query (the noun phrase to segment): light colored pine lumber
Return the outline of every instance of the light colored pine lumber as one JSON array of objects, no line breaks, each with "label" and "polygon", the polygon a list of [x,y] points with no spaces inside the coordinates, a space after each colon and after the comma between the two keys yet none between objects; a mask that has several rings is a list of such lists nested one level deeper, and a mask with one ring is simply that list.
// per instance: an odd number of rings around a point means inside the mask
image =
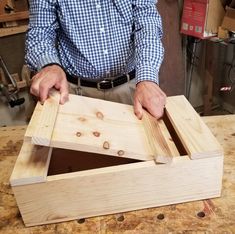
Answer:
[{"label": "light colored pine lumber", "polygon": [[[175,145],[171,140],[163,121],[160,121],[160,125],[156,123],[149,117],[147,122],[150,123],[149,130],[154,132],[146,135],[146,131],[145,120],[138,120],[134,114],[132,106],[90,98],[73,95],[70,95],[70,101],[64,105],[60,107],[56,121],[51,142],[51,147],[65,148],[70,149],[103,154],[122,157],[132,158],[140,160],[151,160],[156,159],[157,162],[169,162],[175,153],[175,156],[179,155]],[[153,138],[160,141],[155,143],[153,147],[149,143],[153,142]],[[159,126],[163,133],[160,133],[158,128]]]},{"label": "light colored pine lumber", "polygon": [[22,185],[37,183],[46,181],[47,173],[49,165],[51,155],[51,151],[52,149],[47,147],[41,146],[32,145],[30,142],[24,142],[18,157],[10,179],[11,186],[15,186]]},{"label": "light colored pine lumber", "polygon": [[24,141],[30,141],[31,143],[32,137],[36,131],[37,130],[37,126],[40,120],[41,113],[43,106],[39,103],[41,102],[37,102],[36,106],[32,115],[29,123],[27,127],[26,132],[24,136]]},{"label": "light colored pine lumber", "polygon": [[36,128],[32,136],[32,143],[38,145],[50,146],[51,139],[56,119],[59,107],[60,95],[58,91],[52,90],[49,95],[49,97],[45,102],[43,105],[38,122],[35,122]]},{"label": "light colored pine lumber", "polygon": [[208,157],[215,157],[223,155],[223,151],[221,147],[216,139],[209,129],[184,96],[174,96],[167,98],[166,111],[167,115],[170,120],[189,156],[193,159],[198,159]]},{"label": "light colored pine lumber", "polygon": [[209,198],[220,196],[222,180],[223,157],[206,158],[199,160],[191,160],[186,156],[174,158],[174,163],[168,164],[160,164],[156,165],[153,161],[143,162],[84,171],[57,175],[47,177],[47,182],[23,186],[14,186],[13,190],[23,218],[26,226],[59,222],[69,220],[121,212],[184,202]]},{"label": "light colored pine lumber", "polygon": [[173,157],[180,156],[180,155],[173,141],[165,124],[163,120],[161,119],[158,120],[152,116],[146,111],[144,111],[143,117],[143,121],[145,130],[149,143],[149,144],[152,149],[155,159],[156,162],[161,163],[168,163],[172,161]]}]

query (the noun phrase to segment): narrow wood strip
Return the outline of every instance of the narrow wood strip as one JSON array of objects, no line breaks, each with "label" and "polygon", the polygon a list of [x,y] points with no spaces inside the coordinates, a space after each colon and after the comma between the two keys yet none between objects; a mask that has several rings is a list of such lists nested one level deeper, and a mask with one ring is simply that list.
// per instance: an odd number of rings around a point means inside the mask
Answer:
[{"label": "narrow wood strip", "polygon": [[41,113],[43,106],[39,103],[41,102],[37,102],[36,106],[30,120],[29,124],[28,124],[26,132],[24,136],[24,141],[31,141],[32,139],[32,137],[37,128],[37,124],[38,124],[40,119]]},{"label": "narrow wood strip", "polygon": [[216,139],[209,129],[202,120],[201,118],[193,108],[184,96],[175,96],[173,97],[168,97],[166,107],[166,112],[168,117],[177,133],[189,156],[193,159],[197,159],[209,157],[223,156],[223,151],[221,147]]},{"label": "narrow wood strip", "polygon": [[32,137],[32,143],[35,144],[39,145],[50,146],[51,139],[56,119],[59,106],[60,95],[57,91],[53,90],[50,94],[49,98],[47,99],[43,105],[39,121],[36,123],[34,123],[37,124],[36,132],[35,130]]},{"label": "narrow wood strip", "polygon": [[19,25],[19,26],[4,28],[0,28],[0,37],[3,37],[16,34],[23,33],[27,31],[28,27],[28,25]]},{"label": "narrow wood strip", "polygon": [[24,142],[14,167],[13,172],[10,179],[10,182],[12,186],[16,186],[36,183],[45,182],[46,180],[51,154],[52,148],[33,145],[29,142]]},{"label": "narrow wood strip", "polygon": [[158,120],[150,115],[149,113],[145,111],[143,117],[143,122],[145,130],[150,146],[152,149],[154,157],[154,160],[159,163],[167,163],[171,161],[172,161],[173,157],[178,156],[179,156],[179,153],[173,141],[172,140],[167,128],[163,120],[162,119]]},{"label": "narrow wood strip", "polygon": [[28,19],[29,17],[29,11],[21,11],[23,12],[19,12],[8,14],[1,14],[0,17],[0,22],[4,22],[15,21],[19,20]]}]

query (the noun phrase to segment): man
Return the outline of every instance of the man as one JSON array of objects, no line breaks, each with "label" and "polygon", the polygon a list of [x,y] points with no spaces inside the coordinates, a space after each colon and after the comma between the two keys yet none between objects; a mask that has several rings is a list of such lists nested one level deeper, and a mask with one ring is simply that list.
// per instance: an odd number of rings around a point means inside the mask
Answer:
[{"label": "man", "polygon": [[161,41],[162,33],[161,19],[156,9],[155,0],[73,0],[31,0],[30,5],[30,21],[26,44],[26,61],[30,67],[38,73],[32,78],[31,93],[40,98],[41,102],[45,101],[51,88],[57,88],[61,94],[61,105],[68,99],[69,85],[67,79],[73,88],[76,83],[77,91],[84,95],[114,101],[129,103],[132,95],[130,91],[134,85],[134,94],[132,99],[136,116],[141,120],[144,108],[156,118],[162,117],[166,96],[158,85],[158,72],[163,59],[163,49]]}]

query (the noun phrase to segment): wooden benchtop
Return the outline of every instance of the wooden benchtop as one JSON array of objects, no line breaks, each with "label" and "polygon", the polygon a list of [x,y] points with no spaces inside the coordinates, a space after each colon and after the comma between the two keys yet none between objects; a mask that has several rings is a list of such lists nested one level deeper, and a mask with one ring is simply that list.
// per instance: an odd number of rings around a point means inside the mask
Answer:
[{"label": "wooden benchtop", "polygon": [[170,232],[175,233],[181,233],[185,232],[192,233],[206,233],[235,233],[235,115],[225,115],[223,116],[218,116],[202,117],[205,122],[222,145],[224,149],[225,156],[224,161],[224,171],[222,197],[219,198],[180,204],[129,212],[123,214],[103,216],[91,218],[85,220],[73,221],[56,224],[25,228],[21,218],[19,212],[15,199],[9,184],[9,179],[23,140],[26,126],[22,126],[4,127],[0,128],[0,233],[90,233],[166,233]]}]

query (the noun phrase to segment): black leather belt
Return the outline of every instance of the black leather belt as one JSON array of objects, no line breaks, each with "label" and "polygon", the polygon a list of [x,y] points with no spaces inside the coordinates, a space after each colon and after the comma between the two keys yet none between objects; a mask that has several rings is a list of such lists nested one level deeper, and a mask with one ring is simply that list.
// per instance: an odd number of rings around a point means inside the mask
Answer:
[{"label": "black leather belt", "polygon": [[[96,88],[100,90],[106,89],[110,89],[125,83],[135,78],[135,70],[133,70],[133,71],[127,74],[121,76],[114,79],[105,79],[97,82],[93,81],[84,80],[80,78],[80,84],[81,86],[90,87]],[[66,74],[67,78],[68,81],[74,84],[78,84],[78,78],[70,75],[68,74]]]}]

